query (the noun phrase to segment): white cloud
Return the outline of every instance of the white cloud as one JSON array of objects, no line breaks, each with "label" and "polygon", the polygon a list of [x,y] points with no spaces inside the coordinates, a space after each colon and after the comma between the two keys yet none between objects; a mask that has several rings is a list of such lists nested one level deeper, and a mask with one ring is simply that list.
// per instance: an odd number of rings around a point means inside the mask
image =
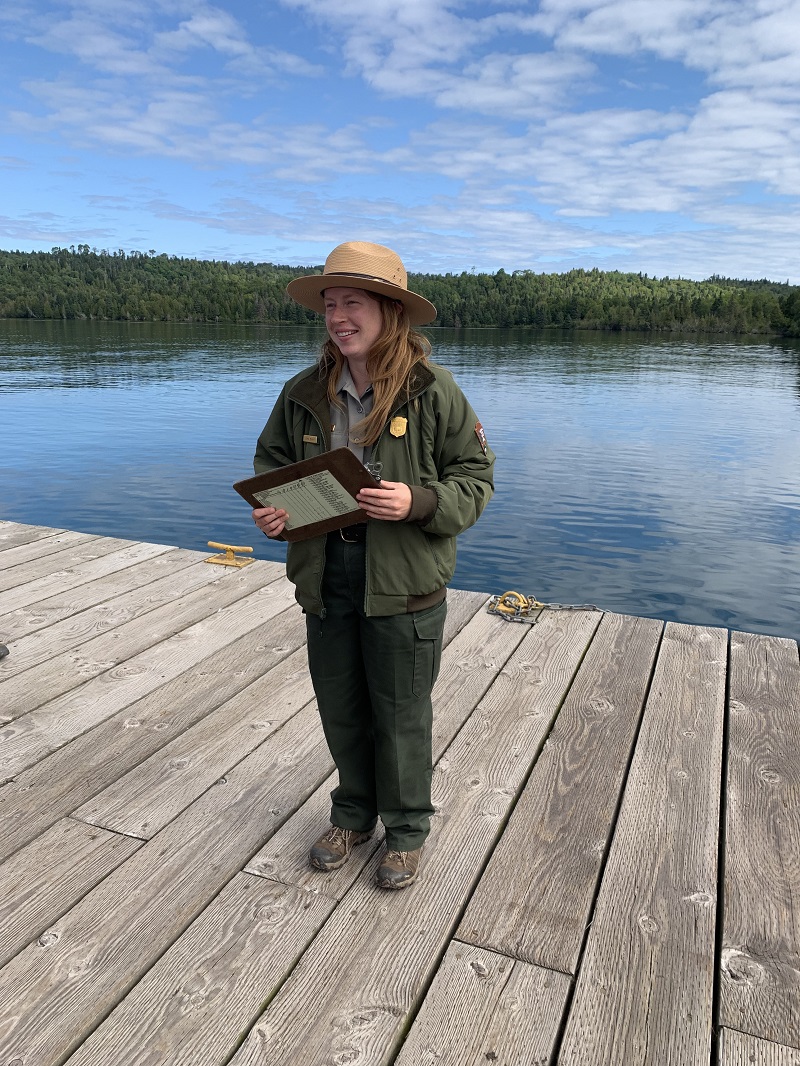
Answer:
[{"label": "white cloud", "polygon": [[[249,231],[308,246],[312,232],[324,240],[340,225],[397,238],[451,269],[458,258],[511,267],[592,258],[636,268],[635,258],[693,276],[727,253],[747,273],[784,275],[792,257],[782,220],[796,213],[800,176],[800,0],[541,0],[538,6],[507,1],[480,5],[464,0],[282,0],[237,18],[230,4],[166,0],[45,0],[27,5],[22,19],[4,11],[0,30],[48,56],[21,88],[34,103],[25,106],[17,93],[11,118],[17,137],[61,138],[77,151],[101,158],[167,160],[196,172],[215,167],[244,187],[262,182],[271,203],[258,210],[251,195],[229,197],[205,208],[181,206],[179,193],[152,196],[138,205],[150,217],[244,237]],[[269,32],[282,10],[291,14],[283,35]],[[306,78],[315,78],[313,94],[299,91]],[[416,190],[405,195],[399,175]],[[676,86],[676,71],[692,74]],[[288,206],[276,208],[278,190]],[[354,179],[374,174],[372,185]],[[771,242],[759,250],[759,233]]]}]

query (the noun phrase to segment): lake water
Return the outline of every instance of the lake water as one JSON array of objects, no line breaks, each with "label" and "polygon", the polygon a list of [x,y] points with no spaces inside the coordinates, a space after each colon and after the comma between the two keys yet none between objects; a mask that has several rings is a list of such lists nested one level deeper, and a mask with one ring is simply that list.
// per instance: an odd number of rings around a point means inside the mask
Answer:
[{"label": "lake water", "polygon": [[[430,329],[436,361],[451,369],[477,411],[498,458],[495,497],[479,523],[460,538],[459,562],[453,586],[492,593],[513,589],[549,602],[588,603],[623,613],[800,637],[800,342],[752,338],[674,338],[616,334]],[[284,548],[255,535],[248,507],[229,487],[250,472],[254,444],[284,380],[314,359],[323,335],[319,329],[251,326],[0,321],[0,518],[204,550],[208,540],[254,545],[256,557],[284,560]]]}]

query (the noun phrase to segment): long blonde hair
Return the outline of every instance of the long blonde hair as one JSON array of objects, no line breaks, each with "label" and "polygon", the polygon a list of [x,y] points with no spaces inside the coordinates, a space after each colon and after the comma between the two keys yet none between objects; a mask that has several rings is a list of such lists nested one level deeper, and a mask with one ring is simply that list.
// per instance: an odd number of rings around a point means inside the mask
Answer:
[{"label": "long blonde hair", "polygon": [[[351,440],[370,446],[375,444],[391,411],[404,394],[408,396],[413,368],[418,364],[427,365],[431,350],[430,341],[410,325],[407,313],[402,303],[380,294],[362,290],[371,298],[380,304],[383,322],[382,334],[367,355],[366,368],[373,387],[373,408],[369,416],[350,429]],[[330,403],[341,405],[336,389],[345,358],[333,340],[328,338],[323,346],[320,361],[321,372],[328,374],[327,394]]]}]

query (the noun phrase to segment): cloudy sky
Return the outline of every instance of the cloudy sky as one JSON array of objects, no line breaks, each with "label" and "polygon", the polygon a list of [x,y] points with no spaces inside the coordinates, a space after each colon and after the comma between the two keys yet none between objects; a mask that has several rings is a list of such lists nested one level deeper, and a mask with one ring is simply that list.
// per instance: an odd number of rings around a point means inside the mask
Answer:
[{"label": "cloudy sky", "polygon": [[800,0],[249,0],[17,0],[0,11],[0,248],[38,249],[75,244],[213,258],[316,264],[342,239],[370,239],[395,246],[414,271],[517,270],[560,271],[579,266],[698,278],[719,274],[800,282]]}]

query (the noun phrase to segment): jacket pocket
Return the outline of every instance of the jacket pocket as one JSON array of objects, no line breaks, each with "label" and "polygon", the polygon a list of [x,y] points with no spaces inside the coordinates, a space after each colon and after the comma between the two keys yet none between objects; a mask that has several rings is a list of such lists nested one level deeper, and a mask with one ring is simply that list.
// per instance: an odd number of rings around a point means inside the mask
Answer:
[{"label": "jacket pocket", "polygon": [[414,667],[412,688],[415,696],[419,697],[430,694],[439,672],[441,657],[443,629],[447,611],[447,605],[444,601],[434,607],[414,613],[413,619],[415,632],[414,649]]}]

